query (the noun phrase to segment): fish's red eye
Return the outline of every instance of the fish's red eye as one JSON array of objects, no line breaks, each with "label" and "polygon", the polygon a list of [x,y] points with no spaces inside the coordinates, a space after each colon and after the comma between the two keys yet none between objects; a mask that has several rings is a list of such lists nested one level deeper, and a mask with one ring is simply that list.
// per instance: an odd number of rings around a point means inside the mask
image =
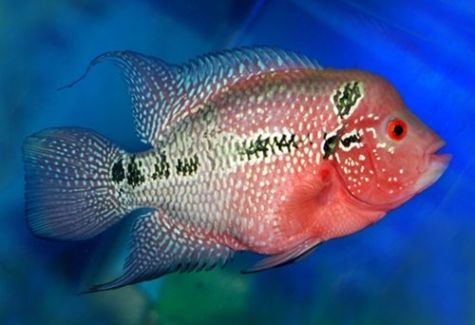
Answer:
[{"label": "fish's red eye", "polygon": [[390,138],[397,141],[401,140],[406,136],[408,129],[407,124],[402,120],[398,119],[394,119],[389,122],[387,126],[387,133]]}]

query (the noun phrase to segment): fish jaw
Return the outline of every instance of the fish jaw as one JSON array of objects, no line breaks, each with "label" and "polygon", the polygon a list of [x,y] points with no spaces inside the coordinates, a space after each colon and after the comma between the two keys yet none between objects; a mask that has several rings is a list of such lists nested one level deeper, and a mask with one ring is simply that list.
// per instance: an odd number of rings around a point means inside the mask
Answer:
[{"label": "fish jaw", "polygon": [[447,168],[452,158],[450,154],[438,154],[437,151],[446,145],[443,140],[439,140],[434,143],[428,150],[428,154],[426,154],[426,167],[421,176],[417,181],[414,186],[414,192],[419,193],[426,189],[435,183],[443,174]]},{"label": "fish jaw", "polygon": [[442,139],[437,138],[430,147],[426,150],[424,167],[421,171],[421,175],[414,184],[408,194],[402,196],[402,197],[391,204],[391,209],[398,207],[417,194],[421,193],[436,182],[443,174],[448,167],[452,157],[450,154],[438,154],[437,151],[446,145]]},{"label": "fish jaw", "polygon": [[350,202],[360,208],[375,211],[382,211],[386,212],[394,209],[400,206],[417,194],[420,193],[435,183],[443,174],[447,168],[452,158],[450,154],[438,154],[437,151],[445,146],[445,142],[438,138],[426,149],[426,154],[424,155],[424,159],[420,169],[420,177],[403,193],[398,197],[388,202],[378,204],[367,202],[356,197],[349,192],[347,193],[350,198]]}]

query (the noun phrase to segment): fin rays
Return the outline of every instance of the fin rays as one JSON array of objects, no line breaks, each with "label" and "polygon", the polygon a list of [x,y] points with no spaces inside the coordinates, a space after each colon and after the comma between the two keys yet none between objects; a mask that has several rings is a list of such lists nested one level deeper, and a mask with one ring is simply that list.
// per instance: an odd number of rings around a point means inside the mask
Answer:
[{"label": "fin rays", "polygon": [[319,240],[312,239],[303,242],[294,248],[288,251],[284,252],[280,254],[270,256],[263,259],[259,261],[252,267],[242,271],[242,273],[253,273],[258,272],[272,268],[283,266],[291,263],[312,253],[317,246],[322,242]]},{"label": "fin rays", "polygon": [[200,56],[181,65],[168,64],[157,58],[130,51],[113,51],[100,54],[91,61],[83,74],[76,80],[58,89],[71,88],[86,77],[92,68],[97,64],[105,60],[111,60],[121,68],[123,77],[127,83],[132,103],[135,123],[139,138],[146,143],[157,146],[164,135],[185,116],[191,112],[193,107],[198,106],[220,91],[225,85],[229,87],[241,78],[272,71],[299,69],[320,69],[319,63],[305,56],[275,48],[265,47],[244,47]]},{"label": "fin rays", "polygon": [[223,266],[232,257],[233,251],[229,248],[209,239],[203,231],[191,225],[182,224],[177,220],[168,216],[162,210],[156,210],[140,217],[136,220],[132,228],[129,246],[130,251],[124,266],[123,274],[115,280],[106,283],[93,286],[85,292],[92,292],[108,290],[148,280],[154,279],[171,272],[187,272],[213,268],[219,265]]},{"label": "fin rays", "polygon": [[[23,157],[25,165],[25,190],[26,214],[29,226],[34,234],[41,237],[68,240],[77,240],[86,239],[94,236],[120,220],[124,215],[130,211],[130,207],[124,207],[115,196],[114,188],[109,175],[109,165],[116,157],[126,153],[113,146],[107,139],[91,131],[84,129],[64,128],[60,129],[47,129],[28,137],[23,144]],[[99,153],[92,154],[96,149]]]}]

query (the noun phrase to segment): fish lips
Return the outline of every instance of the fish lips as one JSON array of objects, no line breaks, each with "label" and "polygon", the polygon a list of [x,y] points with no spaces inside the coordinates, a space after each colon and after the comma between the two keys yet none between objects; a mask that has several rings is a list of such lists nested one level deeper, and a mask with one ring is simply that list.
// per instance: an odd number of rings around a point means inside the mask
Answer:
[{"label": "fish lips", "polygon": [[428,149],[428,153],[426,156],[426,167],[421,176],[414,185],[414,189],[415,193],[419,193],[426,189],[437,181],[443,174],[447,168],[452,158],[451,154],[439,154],[436,152],[445,146],[445,142],[442,140],[436,142]]}]

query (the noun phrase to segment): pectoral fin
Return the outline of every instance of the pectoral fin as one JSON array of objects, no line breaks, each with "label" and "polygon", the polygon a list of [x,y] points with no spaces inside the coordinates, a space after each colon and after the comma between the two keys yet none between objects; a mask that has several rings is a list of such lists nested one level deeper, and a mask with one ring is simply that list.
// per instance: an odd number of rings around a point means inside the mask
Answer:
[{"label": "pectoral fin", "polygon": [[300,244],[292,249],[280,254],[270,256],[263,259],[259,261],[254,265],[250,268],[242,271],[242,273],[252,273],[261,271],[276,267],[282,266],[288,264],[305,257],[313,252],[316,247],[322,242],[318,239],[309,239]]}]

